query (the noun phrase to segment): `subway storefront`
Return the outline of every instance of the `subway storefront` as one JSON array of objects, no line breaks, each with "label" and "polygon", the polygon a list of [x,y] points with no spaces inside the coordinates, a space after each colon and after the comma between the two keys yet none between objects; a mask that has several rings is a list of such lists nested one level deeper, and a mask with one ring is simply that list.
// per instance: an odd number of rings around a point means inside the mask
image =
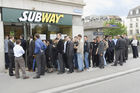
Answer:
[{"label": "subway storefront", "polygon": [[2,8],[2,19],[4,26],[4,36],[9,35],[13,35],[14,37],[18,39],[20,35],[24,35],[24,38],[27,39],[30,35],[34,35],[35,33],[39,33],[39,34],[44,37],[41,38],[45,39],[54,39],[56,33],[62,33],[63,35],[67,35],[72,36],[72,15],[68,14],[64,14],[51,12],[41,11],[30,10],[26,10],[10,8]]}]

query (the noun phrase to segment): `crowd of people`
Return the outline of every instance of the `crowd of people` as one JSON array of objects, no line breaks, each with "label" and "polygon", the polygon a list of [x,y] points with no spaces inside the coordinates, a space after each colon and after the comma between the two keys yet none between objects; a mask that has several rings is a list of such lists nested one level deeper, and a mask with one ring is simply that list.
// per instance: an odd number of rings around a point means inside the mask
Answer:
[{"label": "crowd of people", "polygon": [[[58,74],[62,74],[66,72],[69,74],[73,73],[75,71],[77,72],[81,72],[85,70],[89,70],[90,67],[94,68],[99,67],[100,69],[104,69],[107,64],[113,63],[112,67],[113,66],[117,66],[118,64],[122,66],[128,59],[128,48],[130,44],[132,47],[133,53],[133,57],[136,58],[139,56],[138,53],[138,49],[139,41],[138,41],[135,36],[132,40],[128,39],[128,38],[125,34],[121,36],[120,35],[112,37],[113,36],[103,36],[105,37],[98,36],[94,38],[92,42],[88,42],[88,36],[84,36],[84,40],[81,34],[78,35],[73,38],[69,36],[65,36],[63,41],[61,38],[61,33],[58,33],[56,38],[53,40],[41,40],[39,34],[35,34],[34,37],[32,36],[29,37],[29,41],[28,39],[27,42],[21,34],[20,39],[15,40],[13,36],[6,36],[4,41],[5,45],[5,68],[10,70],[9,71],[9,75],[11,76],[15,76],[16,78],[20,78],[19,69],[21,69],[22,73],[22,78],[25,79],[29,78],[26,74],[25,60],[26,62],[27,60],[26,64],[29,72],[35,71],[37,72],[34,78],[34,79],[38,79],[41,75],[45,75],[46,72],[51,73],[55,71],[58,71],[57,75]],[[27,56],[25,54],[26,52]],[[15,69],[15,74],[14,72]]]}]

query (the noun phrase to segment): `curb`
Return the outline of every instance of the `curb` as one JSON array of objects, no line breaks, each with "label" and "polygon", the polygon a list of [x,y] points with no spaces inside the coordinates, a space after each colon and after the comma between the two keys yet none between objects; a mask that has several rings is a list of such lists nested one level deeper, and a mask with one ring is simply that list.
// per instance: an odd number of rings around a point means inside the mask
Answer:
[{"label": "curb", "polygon": [[58,93],[65,92],[66,91],[75,89],[81,87],[92,84],[100,82],[107,80],[108,80],[121,76],[135,72],[140,71],[140,66],[139,68],[131,69],[126,71],[120,72],[113,74],[101,77],[93,79],[83,81],[75,83],[62,86],[50,89],[39,92],[36,93]]}]

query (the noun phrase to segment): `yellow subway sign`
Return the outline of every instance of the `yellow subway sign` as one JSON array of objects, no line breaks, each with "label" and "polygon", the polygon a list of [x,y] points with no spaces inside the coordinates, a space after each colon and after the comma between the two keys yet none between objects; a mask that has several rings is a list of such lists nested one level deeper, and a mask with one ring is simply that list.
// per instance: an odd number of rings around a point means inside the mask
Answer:
[{"label": "yellow subway sign", "polygon": [[30,11],[17,9],[3,8],[2,9],[2,16],[3,14],[2,18],[4,22],[22,22],[37,23],[46,23],[53,24],[68,25],[72,25],[72,15],[65,14],[55,13],[46,12],[34,11]]}]

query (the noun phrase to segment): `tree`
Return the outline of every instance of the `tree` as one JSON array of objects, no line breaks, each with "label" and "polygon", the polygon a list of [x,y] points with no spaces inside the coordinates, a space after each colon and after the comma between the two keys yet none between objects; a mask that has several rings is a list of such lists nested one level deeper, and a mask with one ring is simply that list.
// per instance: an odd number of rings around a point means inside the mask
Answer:
[{"label": "tree", "polygon": [[109,35],[113,36],[120,35],[127,34],[127,28],[124,26],[126,25],[124,25],[120,22],[114,19],[109,21],[108,21],[104,23],[104,26],[109,28],[105,28],[104,31],[103,29],[104,35]]}]

